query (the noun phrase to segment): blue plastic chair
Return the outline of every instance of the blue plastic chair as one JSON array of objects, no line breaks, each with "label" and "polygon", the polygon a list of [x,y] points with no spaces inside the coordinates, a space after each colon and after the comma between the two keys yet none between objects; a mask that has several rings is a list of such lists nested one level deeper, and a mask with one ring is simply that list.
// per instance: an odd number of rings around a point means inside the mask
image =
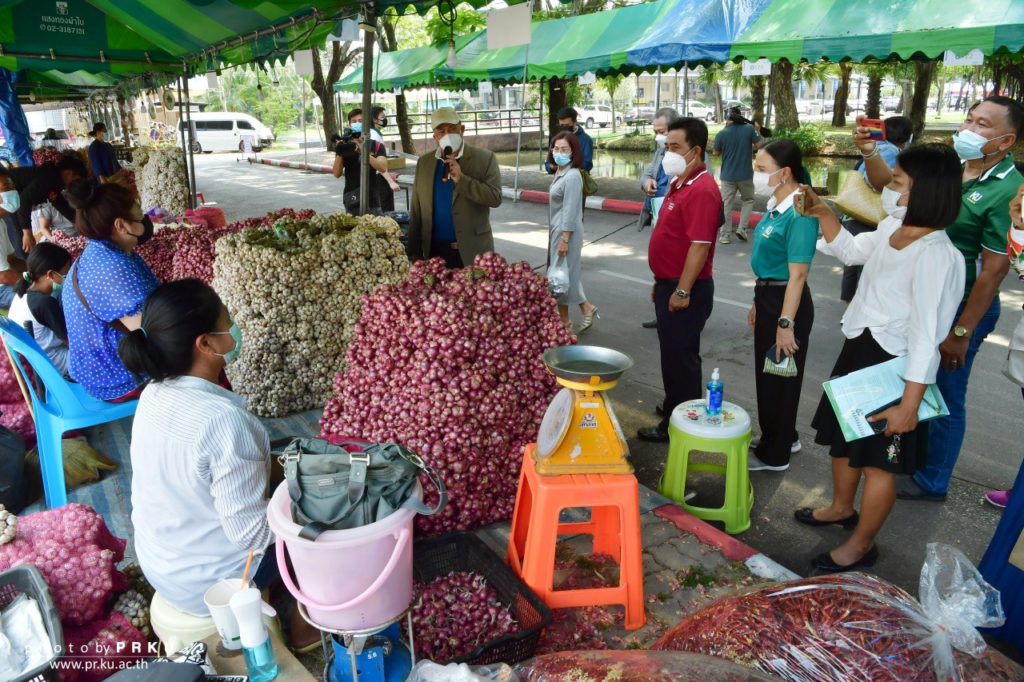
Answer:
[{"label": "blue plastic chair", "polygon": [[[64,378],[46,354],[26,331],[5,316],[0,316],[0,335],[16,360],[16,364],[31,395],[33,414],[46,503],[51,509],[68,503],[64,476],[62,439],[65,432],[110,422],[134,414],[138,403],[137,399],[119,404],[94,399],[79,385]],[[45,388],[42,397],[24,364],[25,360]]]}]

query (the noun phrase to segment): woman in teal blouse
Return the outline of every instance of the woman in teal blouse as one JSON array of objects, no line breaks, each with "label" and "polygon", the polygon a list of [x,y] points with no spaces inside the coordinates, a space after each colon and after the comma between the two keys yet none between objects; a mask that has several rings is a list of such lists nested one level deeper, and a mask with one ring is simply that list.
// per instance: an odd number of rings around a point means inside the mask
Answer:
[{"label": "woman in teal blouse", "polygon": [[[760,439],[749,455],[749,470],[785,471],[789,466],[790,455],[801,448],[795,427],[809,338],[814,316],[811,294],[806,282],[818,235],[818,220],[798,215],[793,204],[803,174],[801,153],[796,144],[788,139],[776,139],[760,149],[755,158],[754,188],[760,195],[770,195],[765,215],[753,231],[751,264],[756,278],[754,301],[747,320],[754,333],[754,362]],[[765,360],[770,350],[775,361],[792,357],[796,365],[796,375],[786,376],[764,372]]]}]

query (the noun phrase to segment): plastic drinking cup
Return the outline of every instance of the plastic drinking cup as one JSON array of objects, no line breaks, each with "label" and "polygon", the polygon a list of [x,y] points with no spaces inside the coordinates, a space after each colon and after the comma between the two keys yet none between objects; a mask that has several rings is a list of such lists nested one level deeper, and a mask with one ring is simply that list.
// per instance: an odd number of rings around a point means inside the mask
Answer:
[{"label": "plastic drinking cup", "polygon": [[[208,589],[204,595],[204,601],[210,612],[224,648],[236,650],[241,648],[239,627],[233,612],[229,606],[230,598],[241,589],[241,578],[223,579]],[[275,609],[264,601],[261,610],[264,615],[272,618],[277,615]],[[250,580],[249,587],[254,586]]]}]

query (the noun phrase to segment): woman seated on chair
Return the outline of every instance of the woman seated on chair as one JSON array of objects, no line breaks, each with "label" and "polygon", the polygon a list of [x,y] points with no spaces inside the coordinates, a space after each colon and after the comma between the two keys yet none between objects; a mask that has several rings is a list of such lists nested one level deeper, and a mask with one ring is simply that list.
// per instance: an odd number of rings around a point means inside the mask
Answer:
[{"label": "woman seated on chair", "polygon": [[13,287],[15,297],[10,307],[9,318],[22,327],[31,326],[30,332],[40,347],[64,376],[68,375],[68,358],[67,331],[64,313],[59,299],[66,275],[71,265],[71,255],[63,248],[50,242],[41,242],[33,247],[27,259],[27,269]]},{"label": "woman seated on chair", "polygon": [[76,210],[76,230],[89,241],[69,272],[67,290],[62,299],[67,325],[70,354],[70,376],[96,399],[120,402],[136,398],[145,379],[134,377],[121,361],[117,351],[119,341],[127,332],[138,328],[142,303],[159,283],[150,268],[134,250],[153,236],[153,225],[129,190],[111,182],[98,186],[88,179],[73,183],[68,190],[68,200]]},{"label": "woman seated on chair", "polygon": [[[132,517],[138,561],[151,585],[176,609],[199,616],[209,615],[202,597],[208,588],[223,578],[241,577],[250,551],[256,553],[252,580],[263,590],[278,573],[266,511],[271,465],[269,437],[260,421],[246,410],[243,399],[217,384],[220,373],[241,351],[243,337],[214,290],[197,279],[185,279],[158,286],[143,304],[139,325],[119,341],[119,352],[125,366],[136,376],[149,376],[150,382],[141,393],[133,425],[130,451],[132,466]],[[307,644],[311,638],[302,621],[292,622],[292,640]]]}]

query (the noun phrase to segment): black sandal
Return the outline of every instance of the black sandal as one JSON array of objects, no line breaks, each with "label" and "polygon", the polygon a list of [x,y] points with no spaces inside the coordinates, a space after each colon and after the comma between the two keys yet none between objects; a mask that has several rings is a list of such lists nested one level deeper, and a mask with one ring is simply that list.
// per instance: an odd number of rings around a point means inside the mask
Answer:
[{"label": "black sandal", "polygon": [[809,507],[804,507],[794,511],[794,516],[796,520],[807,525],[814,526],[823,526],[835,524],[841,525],[845,530],[853,530],[859,521],[859,514],[855,511],[850,516],[843,519],[832,521],[823,521],[818,519],[813,516],[814,509]]}]

